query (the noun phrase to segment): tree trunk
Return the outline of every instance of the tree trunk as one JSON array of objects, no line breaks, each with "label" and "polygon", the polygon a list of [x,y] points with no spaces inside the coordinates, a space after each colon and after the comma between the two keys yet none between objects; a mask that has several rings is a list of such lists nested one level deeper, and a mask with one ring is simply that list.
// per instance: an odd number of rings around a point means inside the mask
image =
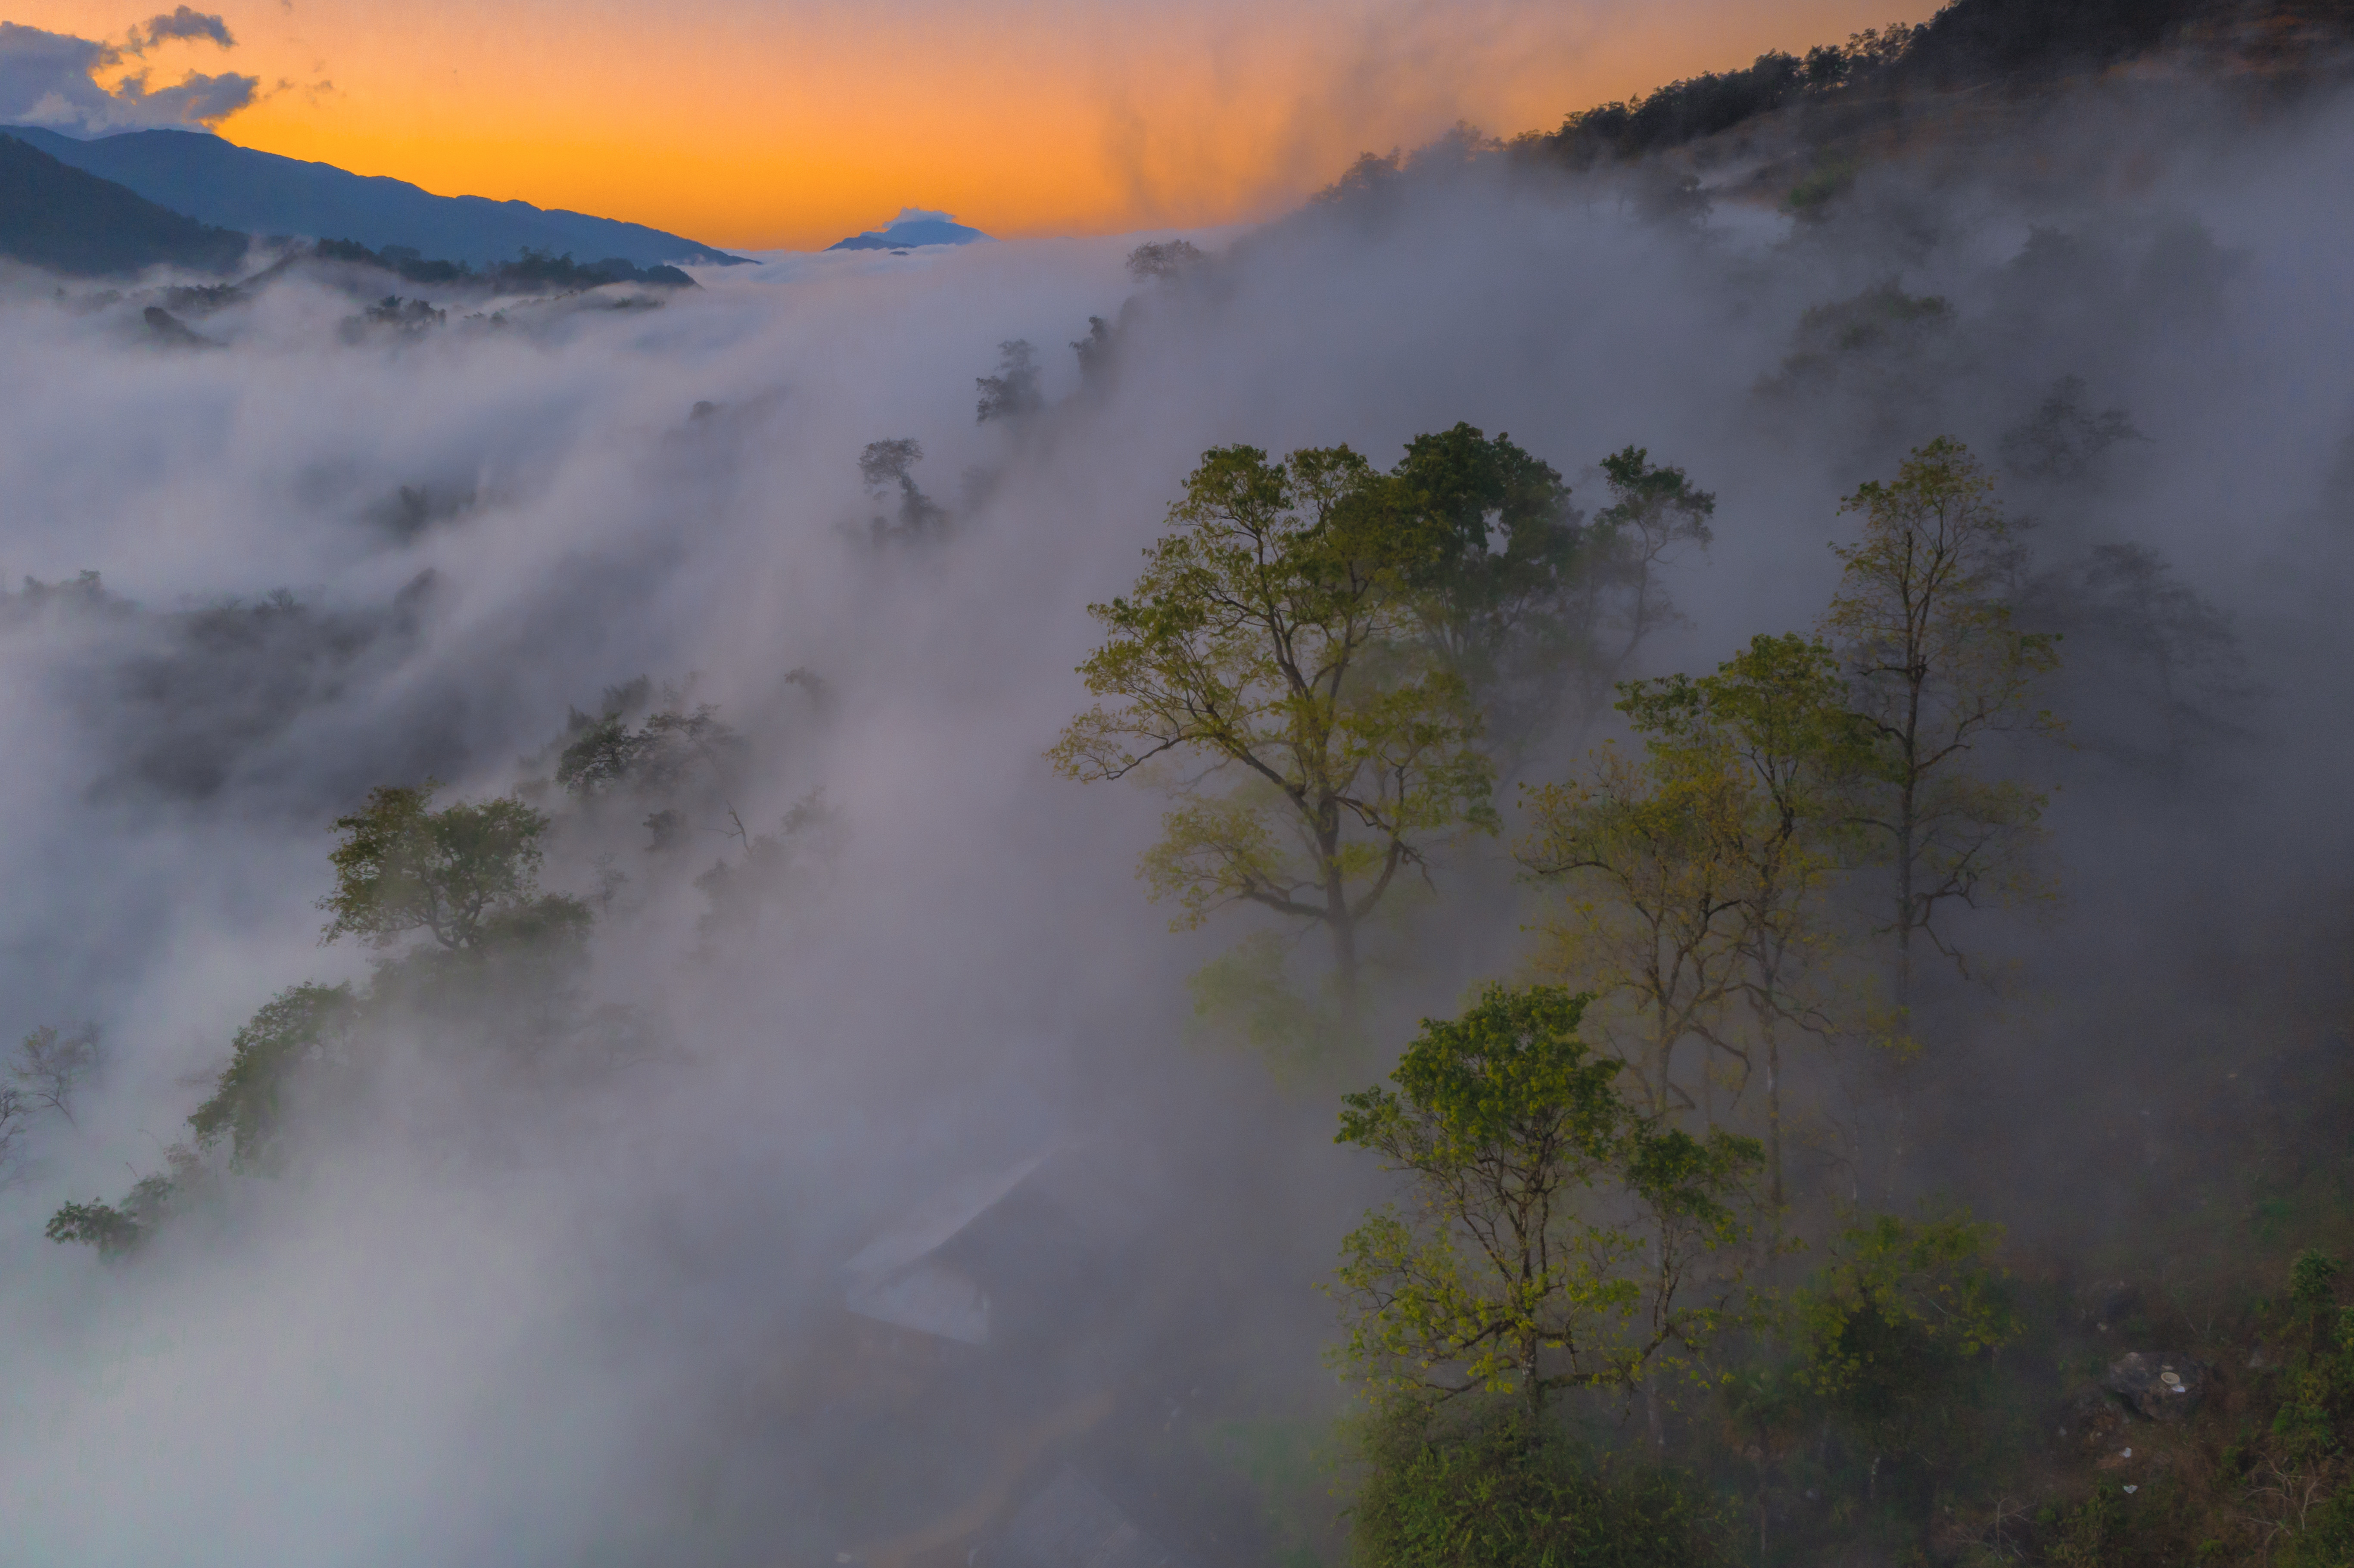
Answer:
[{"label": "tree trunk", "polygon": [[1779,1077],[1778,1035],[1769,1010],[1760,1009],[1759,1022],[1765,1046],[1766,1089],[1767,1151],[1769,1171],[1769,1205],[1773,1218],[1768,1268],[1769,1282],[1778,1287],[1782,1249],[1785,1201],[1783,1164],[1783,1135]]},{"label": "tree trunk", "polygon": [[1359,969],[1354,918],[1347,907],[1345,894],[1336,874],[1331,881],[1328,921],[1332,937],[1336,993],[1342,1033],[1352,1041],[1356,1035],[1359,1017]]},{"label": "tree trunk", "polygon": [[1342,1033],[1352,1042],[1356,1038],[1359,1012],[1359,969],[1355,930],[1356,919],[1350,906],[1345,881],[1340,866],[1340,829],[1335,807],[1326,806],[1328,820],[1318,826],[1317,838],[1326,905],[1325,919],[1332,937],[1336,995]]}]

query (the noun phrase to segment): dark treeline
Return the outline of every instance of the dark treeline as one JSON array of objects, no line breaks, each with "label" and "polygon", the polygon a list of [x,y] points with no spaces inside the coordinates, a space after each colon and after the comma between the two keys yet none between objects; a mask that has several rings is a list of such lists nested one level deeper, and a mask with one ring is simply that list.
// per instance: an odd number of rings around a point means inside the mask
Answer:
[{"label": "dark treeline", "polygon": [[1523,137],[1520,148],[1580,168],[1661,152],[1724,132],[1784,107],[1884,98],[1918,90],[1942,91],[2000,82],[2015,89],[2145,54],[2196,31],[2230,37],[2285,26],[2310,26],[2342,32],[2352,21],[2340,7],[2302,5],[2268,0],[2089,0],[2060,5],[2041,0],[1955,0],[1921,26],[1897,23],[1798,54],[1769,50],[1746,69],[1705,73],[1670,83],[1638,99],[1606,103],[1571,113],[1558,131]]},{"label": "dark treeline", "polygon": [[693,278],[680,269],[664,264],[642,268],[619,257],[585,264],[575,260],[569,253],[557,255],[525,248],[517,257],[477,270],[466,263],[428,259],[412,248],[391,245],[376,251],[349,239],[321,239],[313,249],[319,258],[382,269],[415,284],[470,286],[489,291],[576,291],[624,281],[669,288],[695,288]]}]

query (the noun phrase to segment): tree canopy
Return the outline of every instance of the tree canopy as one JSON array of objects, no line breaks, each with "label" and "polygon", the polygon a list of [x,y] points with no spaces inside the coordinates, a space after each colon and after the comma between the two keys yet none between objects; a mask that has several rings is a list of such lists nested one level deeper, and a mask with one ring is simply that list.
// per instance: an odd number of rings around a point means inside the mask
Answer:
[{"label": "tree canopy", "polygon": [[1459,1019],[1425,1022],[1385,1086],[1345,1097],[1337,1140],[1373,1150],[1410,1181],[1409,1207],[1373,1213],[1346,1240],[1339,1280],[1352,1314],[1350,1358],[1375,1383],[1430,1398],[1476,1390],[1518,1393],[1534,1416],[1563,1388],[1629,1388],[1716,1331],[1726,1293],[1709,1294],[1708,1261],[1745,1234],[1738,1190],[1758,1156],[1755,1142],[1715,1129],[1699,1139],[1638,1113],[1616,1088],[1619,1063],[1592,1054],[1576,1033],[1587,999],[1558,988],[1489,986]]},{"label": "tree canopy", "polygon": [[386,948],[419,930],[451,952],[479,953],[494,938],[585,931],[590,914],[577,899],[536,890],[548,818],[520,800],[505,797],[432,810],[435,784],[418,787],[380,786],[370,792],[361,811],[335,820],[342,840],[329,856],[337,876],[334,890],[318,904],[331,917],[323,931],[327,941],[352,935],[369,946]]},{"label": "tree canopy", "polygon": [[1129,593],[1088,609],[1108,636],[1079,670],[1091,694],[1115,699],[1075,718],[1049,755],[1059,769],[1078,780],[1120,779],[1164,755],[1207,766],[1200,779],[1185,781],[1142,870],[1155,895],[1179,898],[1188,925],[1224,905],[1242,901],[1321,924],[1331,934],[1344,1002],[1355,990],[1358,927],[1405,869],[1420,866],[1433,838],[1466,829],[1492,832],[1491,767],[1479,746],[1482,721],[1459,675],[1418,653],[1405,582],[1409,559],[1384,520],[1372,468],[1348,447],[1297,450],[1278,464],[1257,448],[1236,446],[1207,452],[1169,515],[1176,527],[1146,550],[1147,568]]}]

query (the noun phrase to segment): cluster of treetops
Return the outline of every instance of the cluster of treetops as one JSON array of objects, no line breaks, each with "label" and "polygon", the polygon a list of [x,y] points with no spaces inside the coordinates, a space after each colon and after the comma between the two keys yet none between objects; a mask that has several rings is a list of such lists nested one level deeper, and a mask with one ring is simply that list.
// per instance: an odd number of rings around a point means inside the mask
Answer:
[{"label": "cluster of treetops", "polygon": [[514,292],[528,290],[577,291],[623,281],[668,288],[698,288],[689,274],[669,264],[641,267],[622,258],[610,258],[589,263],[577,262],[568,252],[560,256],[525,247],[514,260],[496,263],[478,271],[466,263],[426,259],[416,249],[390,244],[376,251],[350,239],[321,239],[311,249],[320,259],[355,263],[389,271],[414,284],[472,285],[494,291]]},{"label": "cluster of treetops", "polygon": [[[437,782],[374,789],[355,812],[335,820],[323,941],[354,938],[380,954],[366,984],[302,982],[274,996],[235,1034],[209,1096],[187,1118],[188,1136],[166,1150],[166,1170],[138,1178],[122,1200],[66,1202],[48,1223],[50,1240],[93,1245],[110,1258],[134,1253],[173,1218],[225,1198],[224,1176],[269,1176],[284,1169],[305,1107],[347,1107],[367,1095],[371,1057],[400,1026],[421,1026],[445,1051],[517,1063],[620,1058],[642,1046],[642,1029],[629,1009],[585,1006],[578,991],[594,921],[628,877],[601,856],[588,896],[544,890],[539,881],[555,816],[536,802],[557,793],[563,810],[602,821],[642,810],[648,853],[672,856],[690,846],[689,813],[705,810],[741,768],[747,743],[705,704],[688,708],[674,691],[650,713],[651,684],[642,678],[608,691],[599,715],[571,714],[566,735],[525,766],[554,766],[508,796],[436,805]],[[734,849],[693,879],[710,905],[700,927],[706,937],[752,928],[781,892],[797,854],[824,831],[829,814],[820,795],[797,802],[773,833],[755,833],[727,812]],[[36,1052],[71,1049],[65,1088],[0,1098],[0,1155],[40,1115],[69,1115],[70,1090],[97,1063],[95,1029],[63,1035],[49,1025],[26,1043],[18,1079]]]},{"label": "cluster of treetops", "polygon": [[[1553,906],[1522,985],[1489,984],[1458,1018],[1426,1021],[1385,1084],[1345,1097],[1338,1133],[1401,1176],[1401,1198],[1345,1237],[1335,1287],[1350,1329],[1343,1361],[1368,1395],[1357,1537],[1373,1563],[1517,1562],[1542,1537],[1568,1563],[1701,1561],[1715,1539],[1705,1496],[1652,1468],[1701,1401],[1752,1455],[1761,1557],[1774,1494],[1800,1475],[1838,1476],[1853,1508],[1916,1516],[1953,1481],[1953,1446],[2020,1323],[1985,1225],[1955,1210],[1904,1217],[1855,1207],[1865,1187],[1893,1192],[1903,1154],[1902,1073],[1845,1120],[1785,1101],[1796,1067],[1840,1057],[1896,1065],[1940,1044],[1914,1004],[1921,965],[1965,962],[1952,913],[2038,899],[2041,792],[2018,774],[2026,746],[2061,727],[2040,702],[2057,640],[2018,622],[2022,546],[1974,456],[1940,438],[1848,497],[1839,583],[1813,631],[1759,635],[1709,673],[1628,679],[1641,645],[1674,615],[1659,578],[1677,552],[1708,545],[1715,499],[1638,447],[1602,461],[1608,504],[1584,514],[1557,471],[1504,437],[1464,425],[1416,438],[1386,471],[1347,448],[1205,452],[1129,593],[1089,608],[1104,636],[1078,673],[1096,698],[1048,753],[1076,780],[1146,779],[1171,797],[1140,872],[1184,927],[1245,907],[1329,941],[1328,1001],[1295,1013],[1331,1043],[1365,1043],[1366,933],[1407,878],[1430,880],[1468,841],[1505,831],[1494,791],[1614,706],[1630,732],[1556,780],[1527,786],[1514,860]],[[549,816],[523,795],[437,806],[433,785],[381,788],[336,826],[325,932],[383,952],[367,986],[302,984],[272,998],[243,1030],[166,1171],[142,1179],[122,1200],[63,1205],[48,1234],[122,1256],[231,1172],[267,1174],[282,1160],[296,1111],[354,1076],[396,1020],[427,1017],[445,1040],[525,1056],[609,1048],[627,1021],[573,1004],[594,902],[537,885]],[[558,742],[551,783],[576,803],[658,800],[725,767],[743,744],[706,709],[672,705],[633,726],[624,692]],[[769,895],[814,801],[700,878],[717,915]],[[1629,1470],[1577,1442],[1570,1417],[1615,1403],[1641,1409],[1647,1438]],[[2354,1412],[2333,1329],[2306,1359],[2327,1422]],[[1816,1141],[1808,1169],[1839,1193],[1796,1192],[1786,1146],[1796,1115]],[[873,485],[904,480],[906,453],[868,449]],[[673,806],[643,818],[655,851],[680,837]],[[1822,1261],[1787,1287],[1785,1259],[1806,1246]]]},{"label": "cluster of treetops", "polygon": [[[1365,1393],[1353,1548],[1369,1563],[1686,1563],[1739,1556],[1793,1562],[1861,1531],[1923,1552],[1992,1445],[2031,1446],[2008,1421],[1995,1355],[2022,1327],[1991,1227],[1954,1208],[1872,1213],[1862,1196],[1904,1187],[1907,1062],[1946,1044],[1970,992],[1921,1012],[1921,985],[1969,969],[1957,912],[2031,906],[2048,895],[2034,753],[2063,727],[2042,703],[2059,639],[2021,622],[2027,556],[1986,471],[1960,442],[1939,438],[1848,497],[1839,582],[1812,632],[1762,633],[1709,673],[1624,679],[1638,648],[1672,615],[1658,574],[1676,550],[1707,544],[1714,499],[1636,447],[1600,464],[1610,504],[1581,515],[1557,471],[1504,438],[1462,426],[1416,439],[1386,471],[1343,446],[1270,456],[1240,445],[1205,453],[1129,593],[1090,608],[1104,639],[1078,672],[1099,703],[1069,724],[1049,758],[1075,780],[1143,779],[1170,799],[1139,872],[1185,927],[1237,908],[1330,941],[1328,1002],[1284,1011],[1267,1042],[1345,1054],[1364,1036],[1367,934],[1405,878],[1429,879],[1466,841],[1504,832],[1495,789],[1612,705],[1629,732],[1554,781],[1525,784],[1513,860],[1552,908],[1522,967],[1534,983],[1486,985],[1459,1017],[1425,1021],[1386,1083],[1344,1097],[1338,1140],[1373,1151],[1400,1180],[1400,1198],[1344,1238],[1335,1285],[1349,1334],[1340,1360]],[[2331,1329],[2274,1395],[2327,1410],[2334,1446],[2354,1415],[2354,1357]],[[2050,1505],[2042,1539],[2063,1553],[2124,1529],[2101,1492]],[[1579,1439],[1580,1423],[1639,1410],[1643,1437],[1616,1459]],[[1658,1468],[1671,1445],[1714,1467],[1714,1492]],[[2353,1491],[2335,1519],[2312,1542],[2354,1534]],[[1996,1521],[1998,1557],[2040,1527]],[[1813,1191],[1800,1191],[1789,1144],[1801,1128]],[[2293,1436],[2246,1451],[2291,1462]],[[1819,1259],[1803,1280],[1785,1282],[1797,1252]]]}]

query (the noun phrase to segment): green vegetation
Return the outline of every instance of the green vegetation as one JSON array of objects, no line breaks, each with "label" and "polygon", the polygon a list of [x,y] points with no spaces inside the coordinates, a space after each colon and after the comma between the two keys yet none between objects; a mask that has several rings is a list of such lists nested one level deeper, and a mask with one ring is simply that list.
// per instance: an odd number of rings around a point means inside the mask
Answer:
[{"label": "green vegetation", "polygon": [[1345,1097],[1339,1140],[1373,1150],[1410,1181],[1409,1209],[1373,1214],[1344,1242],[1340,1283],[1352,1319],[1348,1361],[1358,1374],[1381,1389],[1443,1399],[1458,1392],[1517,1393],[1532,1424],[1543,1424],[1550,1397],[1562,1390],[1629,1389],[1702,1352],[1717,1330],[1734,1281],[1713,1266],[1744,1234],[1742,1181],[1759,1158],[1755,1142],[1715,1128],[1700,1139],[1638,1114],[1615,1089],[1618,1063],[1593,1057],[1575,1033],[1585,1000],[1550,987],[1513,991],[1491,985],[1458,1021],[1426,1021],[1393,1075],[1395,1090],[1377,1087]]},{"label": "green vegetation", "polygon": [[329,943],[347,934],[380,949],[420,930],[449,952],[479,955],[504,943],[586,927],[590,913],[576,898],[537,893],[536,880],[548,819],[518,799],[501,799],[430,810],[435,784],[419,787],[382,787],[371,791],[362,811],[335,820],[343,839],[329,858],[336,872],[336,887],[318,906],[332,916],[323,933]]},{"label": "green vegetation", "polygon": [[1697,1568],[1734,1561],[1723,1548],[1724,1527],[1709,1499],[1684,1475],[1600,1450],[1561,1431],[1532,1426],[1525,1414],[1506,1410],[1470,1414],[1399,1404],[1369,1422],[1364,1443],[1366,1479],[1356,1496],[1352,1515],[1353,1558],[1367,1568]]},{"label": "green vegetation", "polygon": [[1059,769],[1076,779],[1119,779],[1165,754],[1197,758],[1207,775],[1174,784],[1181,800],[1141,868],[1155,895],[1177,897],[1187,927],[1227,903],[1249,902],[1327,929],[1343,1011],[1356,1002],[1359,928],[1404,870],[1422,866],[1434,839],[1463,830],[1492,831],[1491,767],[1479,746],[1482,723],[1460,677],[1414,651],[1405,572],[1420,563],[1382,523],[1376,474],[1347,447],[1298,451],[1278,464],[1256,449],[1236,446],[1207,452],[1170,517],[1179,527],[1147,551],[1148,568],[1130,595],[1089,609],[1109,637],[1079,670],[1092,694],[1119,700],[1075,719],[1050,755]]},{"label": "green vegetation", "polygon": [[[1509,440],[1464,424],[1412,440],[1386,473],[1347,447],[1298,450],[1279,463],[1246,446],[1205,452],[1131,594],[1089,609],[1108,637],[1080,671],[1092,693],[1117,700],[1074,720],[1049,756],[1066,777],[1112,780],[1140,770],[1180,798],[1140,869],[1154,895],[1179,900],[1183,927],[1230,904],[1254,904],[1327,931],[1343,1038],[1360,1007],[1361,931],[1405,872],[1427,876],[1432,851],[1466,833],[1494,833],[1497,755],[1515,760],[1565,706],[1584,724],[1600,691],[1672,613],[1658,569],[1683,545],[1705,546],[1714,499],[1636,447],[1604,460],[1612,503],[1588,522],[1574,510],[1558,471]],[[1246,991],[1268,978],[1263,950],[1251,960]],[[1246,1010],[1261,1020],[1278,1012],[1260,1001]]]},{"label": "green vegetation", "polygon": [[1942,438],[1915,450],[1892,483],[1866,482],[1841,507],[1865,520],[1861,543],[1834,547],[1844,570],[1822,625],[1848,669],[1851,705],[1869,739],[1871,757],[1860,776],[1854,821],[1875,839],[1878,856],[1893,873],[1888,931],[1896,947],[1896,1000],[1908,1006],[1917,948],[1925,943],[1967,969],[1967,957],[1935,925],[1943,906],[2032,898],[2039,890],[2030,856],[2044,801],[2041,794],[1975,767],[1974,750],[1992,733],[2016,727],[2056,736],[2058,718],[2034,705],[2036,687],[2059,664],[2056,638],[2019,630],[2006,594],[2020,561],[2009,525],[1992,500],[1993,482],[1959,443]]}]

